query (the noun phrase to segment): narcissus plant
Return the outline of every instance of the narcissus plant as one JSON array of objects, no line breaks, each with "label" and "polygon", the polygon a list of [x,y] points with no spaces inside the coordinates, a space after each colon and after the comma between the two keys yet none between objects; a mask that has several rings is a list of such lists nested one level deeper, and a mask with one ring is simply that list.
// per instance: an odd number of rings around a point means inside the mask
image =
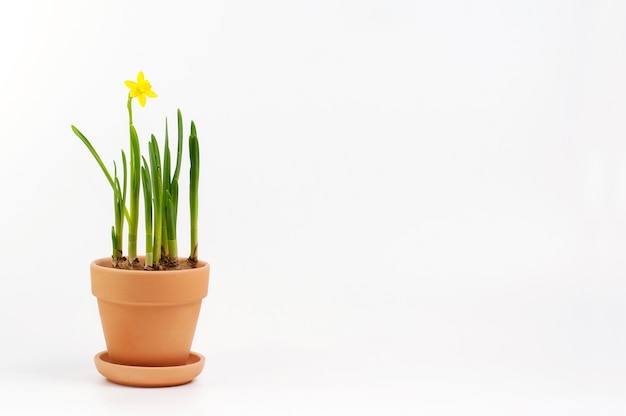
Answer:
[{"label": "narcissus plant", "polygon": [[[190,233],[191,238],[190,253],[185,264],[179,264],[177,229],[179,186],[179,180],[183,155],[183,123],[181,111],[177,111],[177,151],[174,158],[170,153],[168,124],[166,118],[163,152],[161,153],[157,138],[152,134],[148,143],[148,152],[142,156],[139,137],[133,122],[132,102],[136,98],[141,107],[145,107],[147,98],[158,98],[151,85],[140,70],[135,81],[128,80],[123,83],[130,89],[127,99],[130,143],[128,155],[122,148],[121,155],[121,169],[114,160],[112,174],[86,136],[72,124],[71,129],[86,146],[100,167],[113,191],[114,223],[111,229],[112,253],[112,266],[118,268],[157,270],[177,269],[183,267],[196,267],[198,260],[198,200],[200,165],[199,145],[195,123],[191,121],[188,150],[190,163],[189,185]],[[141,192],[143,197],[145,228],[145,263],[140,262],[137,249],[140,197]],[[124,255],[123,239],[125,226],[127,224],[128,256]],[[173,158],[175,163],[172,171]]]}]

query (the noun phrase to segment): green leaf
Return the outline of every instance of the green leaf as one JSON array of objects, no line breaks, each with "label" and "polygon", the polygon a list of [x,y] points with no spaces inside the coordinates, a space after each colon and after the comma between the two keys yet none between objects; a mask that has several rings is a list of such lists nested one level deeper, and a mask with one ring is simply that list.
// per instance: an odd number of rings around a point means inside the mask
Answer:
[{"label": "green leaf", "polygon": [[122,154],[123,174],[123,187],[122,198],[121,198],[124,204],[125,204],[127,191],[127,161],[126,156],[124,151],[122,149],[121,154]]},{"label": "green leaf", "polygon": [[182,114],[179,108],[177,112],[178,128],[178,133],[177,156],[177,160],[175,170],[173,177],[173,181],[178,181],[180,173],[182,159],[183,149],[183,125]]},{"label": "green leaf", "polygon": [[102,161],[99,155],[88,139],[73,125],[71,127],[73,131],[86,146],[96,160],[111,186],[114,187],[114,182],[108,170]]}]

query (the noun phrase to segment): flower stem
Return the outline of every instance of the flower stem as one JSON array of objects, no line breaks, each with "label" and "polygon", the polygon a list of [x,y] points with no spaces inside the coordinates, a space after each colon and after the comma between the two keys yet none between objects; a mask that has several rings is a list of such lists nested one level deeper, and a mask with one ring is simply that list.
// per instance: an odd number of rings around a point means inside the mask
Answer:
[{"label": "flower stem", "polygon": [[140,146],[138,136],[134,126],[130,123],[130,213],[128,221],[129,222],[128,247],[129,261],[132,266],[137,266],[139,262],[137,255],[137,234],[139,218],[139,196],[141,184],[141,171]]}]

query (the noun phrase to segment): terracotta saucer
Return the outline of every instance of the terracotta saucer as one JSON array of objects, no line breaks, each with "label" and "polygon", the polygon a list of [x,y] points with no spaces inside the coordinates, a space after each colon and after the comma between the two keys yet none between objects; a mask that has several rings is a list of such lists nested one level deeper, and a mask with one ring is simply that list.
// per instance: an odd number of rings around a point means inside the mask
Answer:
[{"label": "terracotta saucer", "polygon": [[107,351],[103,351],[95,355],[94,359],[97,370],[110,381],[115,383],[129,386],[146,387],[164,387],[180,385],[191,381],[203,371],[205,360],[204,356],[198,353],[191,352],[188,359],[187,364],[178,366],[157,367],[132,366],[110,363]]}]

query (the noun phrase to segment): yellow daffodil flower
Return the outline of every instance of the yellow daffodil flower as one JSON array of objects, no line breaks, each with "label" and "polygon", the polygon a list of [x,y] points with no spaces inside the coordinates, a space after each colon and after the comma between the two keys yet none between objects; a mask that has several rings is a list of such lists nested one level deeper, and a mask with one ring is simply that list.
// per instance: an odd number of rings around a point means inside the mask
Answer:
[{"label": "yellow daffodil flower", "polygon": [[140,105],[144,107],[146,103],[146,97],[157,98],[157,94],[151,90],[152,87],[150,82],[144,78],[144,75],[142,71],[140,71],[137,76],[137,81],[135,82],[127,80],[123,83],[130,89],[129,97],[133,98],[137,97]]}]

